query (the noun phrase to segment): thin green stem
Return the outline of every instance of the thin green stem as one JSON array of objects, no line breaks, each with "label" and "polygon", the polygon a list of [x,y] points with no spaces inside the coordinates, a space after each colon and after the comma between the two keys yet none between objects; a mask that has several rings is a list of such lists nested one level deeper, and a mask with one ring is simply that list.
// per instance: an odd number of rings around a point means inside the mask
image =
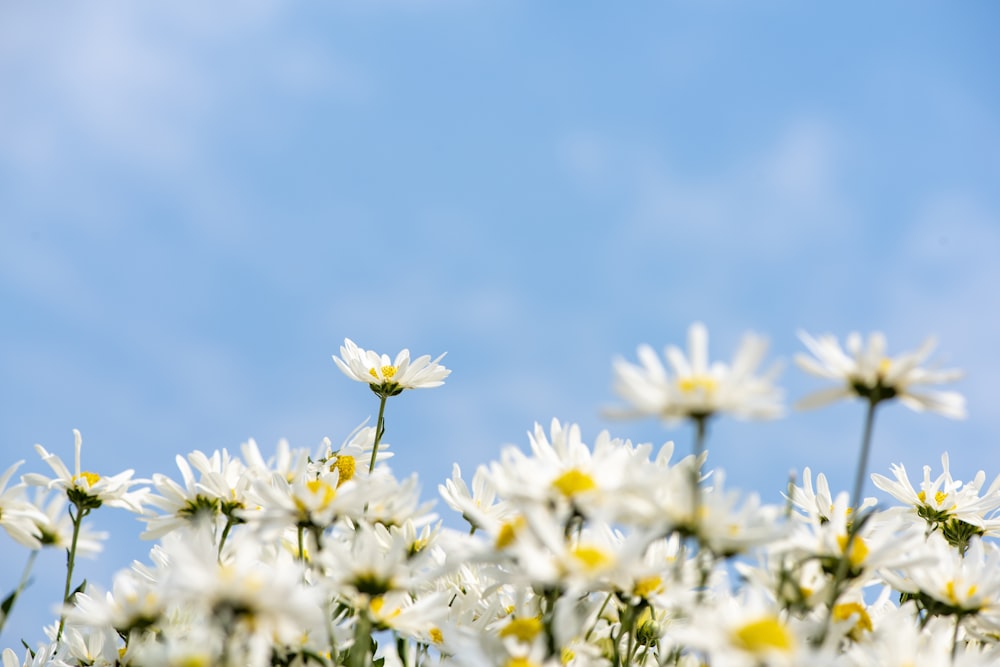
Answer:
[{"label": "thin green stem", "polygon": [[850,507],[852,512],[857,512],[860,506],[864,485],[872,439],[876,408],[879,401],[875,399],[870,399],[866,416],[864,431],[856,472]]},{"label": "thin green stem", "polygon": [[[77,507],[77,512],[75,515],[72,508],[68,509],[73,525],[73,530],[70,548],[67,552],[67,574],[65,583],[63,600],[64,604],[69,604],[72,587],[72,579],[78,542],[79,534],[83,519],[89,512],[89,510]],[[58,628],[56,641],[60,640],[65,624],[65,610],[60,615],[60,620]]]},{"label": "thin green stem", "polygon": [[587,642],[595,630],[606,607],[610,601],[614,593],[608,593],[604,601],[598,610],[594,622],[590,627],[584,637],[583,641]]},{"label": "thin green stem", "polygon": [[218,559],[221,563],[221,556],[225,543],[232,528],[233,524],[232,519],[227,517],[227,521],[225,525],[222,533],[218,547],[217,556]]},{"label": "thin green stem", "polygon": [[384,394],[380,396],[380,403],[377,421],[376,432],[370,463],[369,474],[374,470],[377,455],[380,443],[385,430],[384,417],[384,412],[387,398]]},{"label": "thin green stem", "polygon": [[952,640],[953,644],[951,652],[951,660],[953,665],[956,658],[958,649],[958,642],[960,625],[962,621],[962,615],[957,615],[955,619],[955,626],[953,631]]},{"label": "thin green stem", "polygon": [[842,555],[840,556],[828,600],[829,611],[823,628],[817,638],[817,646],[821,645],[826,639],[833,621],[834,609],[841,592],[841,587],[848,575],[850,567],[850,556],[855,538],[862,526],[863,519],[860,515],[860,508],[872,439],[876,407],[880,401],[878,395],[869,397],[863,434],[850,505],[847,511],[853,514],[853,518],[847,525],[847,533]]},{"label": "thin green stem", "polygon": [[9,605],[5,613],[0,613],[0,630],[1,632],[7,620],[11,615],[14,605],[27,585],[30,574],[39,551],[39,548],[31,551],[20,579],[17,587],[11,596]]},{"label": "thin green stem", "polygon": [[692,417],[695,424],[696,430],[693,451],[693,457],[691,477],[691,529],[698,538],[698,529],[701,500],[701,491],[700,487],[701,477],[701,458],[704,452],[705,448],[708,415],[696,415]]}]

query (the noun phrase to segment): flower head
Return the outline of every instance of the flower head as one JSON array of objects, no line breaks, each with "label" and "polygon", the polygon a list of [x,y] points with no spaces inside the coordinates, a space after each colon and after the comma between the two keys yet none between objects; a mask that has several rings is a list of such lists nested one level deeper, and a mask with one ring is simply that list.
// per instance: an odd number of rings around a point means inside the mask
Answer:
[{"label": "flower head", "polygon": [[670,370],[666,368],[652,348],[645,344],[638,348],[639,366],[618,358],[614,363],[615,380],[614,391],[631,405],[631,409],[616,411],[619,416],[657,416],[669,421],[687,418],[703,419],[716,413],[725,412],[741,418],[766,419],[780,416],[782,412],[782,392],[772,382],[778,370],[775,366],[763,375],[755,374],[768,345],[764,339],[752,334],[745,335],[730,365],[719,362],[708,363],[708,332],[702,323],[693,323],[688,332],[688,356],[675,346],[667,346],[664,354]]},{"label": "flower head", "polygon": [[387,355],[360,348],[350,339],[345,339],[344,345],[340,349],[340,357],[333,356],[333,360],[344,374],[357,381],[367,383],[376,394],[384,397],[397,395],[406,389],[437,387],[442,384],[451,371],[438,363],[444,354],[432,360],[428,354],[411,361],[408,349],[401,350],[393,360]]},{"label": "flower head", "polygon": [[952,382],[962,375],[957,369],[934,370],[919,366],[928,357],[936,344],[934,338],[929,338],[915,351],[890,358],[886,352],[886,339],[881,332],[873,332],[865,343],[857,332],[850,333],[845,341],[846,352],[833,335],[825,335],[815,338],[801,331],[798,336],[814,356],[799,354],[794,358],[798,366],[810,374],[840,382],[838,386],[818,391],[805,397],[797,406],[801,408],[818,407],[842,398],[856,396],[875,402],[896,398],[915,411],[929,410],[953,418],[966,417],[964,397],[956,392],[925,390],[924,386]]},{"label": "flower head", "polygon": [[73,504],[88,510],[95,509],[103,504],[114,507],[124,508],[137,513],[142,512],[142,506],[148,489],[129,491],[130,487],[141,481],[132,479],[133,471],[128,470],[113,476],[104,476],[88,471],[81,471],[81,457],[82,437],[79,430],[74,429],[75,449],[75,472],[71,472],[59,456],[49,452],[42,446],[36,444],[35,449],[57,476],[51,479],[36,473],[28,473],[22,477],[23,481],[32,485],[63,490]]}]

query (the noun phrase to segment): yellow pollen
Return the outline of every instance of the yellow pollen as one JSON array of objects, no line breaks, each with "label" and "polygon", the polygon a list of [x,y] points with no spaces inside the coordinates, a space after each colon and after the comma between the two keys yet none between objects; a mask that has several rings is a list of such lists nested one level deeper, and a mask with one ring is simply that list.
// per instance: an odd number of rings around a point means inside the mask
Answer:
[{"label": "yellow pollen", "polygon": [[[397,367],[390,365],[382,366],[380,370],[381,374],[381,379],[386,380],[391,380],[397,372]],[[379,375],[373,367],[369,372],[374,378],[379,379]]]},{"label": "yellow pollen", "polygon": [[848,602],[835,605],[833,611],[833,619],[836,621],[844,621],[854,616],[856,617],[855,623],[849,633],[852,639],[858,640],[863,631],[871,632],[873,628],[871,619],[864,606],[856,602]]},{"label": "yellow pollen", "polygon": [[634,595],[645,598],[654,593],[657,593],[663,590],[663,584],[662,579],[658,576],[653,575],[648,577],[643,578],[636,581],[633,590]]},{"label": "yellow pollen", "polygon": [[172,667],[208,667],[211,663],[210,656],[206,653],[191,653],[193,654],[186,655],[175,661],[171,661]]},{"label": "yellow pollen", "polygon": [[775,617],[766,617],[746,624],[737,629],[734,634],[735,643],[742,648],[754,654],[759,654],[775,650],[787,652],[792,648],[793,640],[792,636],[784,625]]},{"label": "yellow pollen", "polygon": [[[947,498],[947,493],[939,490],[934,495],[934,499],[937,506],[940,507]],[[921,502],[926,504],[926,492],[922,490],[918,494],[918,498]]]},{"label": "yellow pollen", "polygon": [[606,566],[611,563],[612,559],[609,555],[597,547],[584,545],[579,546],[572,550],[572,554],[587,570],[594,571]]},{"label": "yellow pollen", "polygon": [[75,482],[81,479],[85,480],[88,487],[93,487],[100,479],[100,475],[96,473],[84,471],[77,475],[73,477],[73,481]]},{"label": "yellow pollen", "polygon": [[501,637],[516,637],[520,642],[528,643],[534,640],[542,630],[542,623],[540,619],[532,617],[530,618],[523,618],[513,619],[498,632]]},{"label": "yellow pollen", "polygon": [[590,475],[576,468],[573,468],[563,473],[552,482],[552,486],[565,496],[570,497],[597,488],[597,484]]},{"label": "yellow pollen", "polygon": [[369,604],[369,607],[373,615],[384,621],[390,619],[397,617],[401,614],[401,609],[396,608],[387,614],[382,613],[385,606],[385,601],[383,596],[379,595],[372,598]]},{"label": "yellow pollen", "polygon": [[678,386],[683,393],[691,393],[696,391],[700,391],[704,393],[712,393],[717,387],[717,381],[710,376],[704,375],[695,375],[678,379]]},{"label": "yellow pollen", "polygon": [[437,644],[441,644],[444,640],[443,635],[441,631],[438,627],[432,627],[429,632],[429,635],[433,643]]},{"label": "yellow pollen", "polygon": [[523,657],[513,657],[506,663],[505,667],[538,667],[537,664],[532,661],[529,658],[521,656]]},{"label": "yellow pollen", "polygon": [[324,508],[330,503],[335,496],[336,493],[333,487],[329,484],[322,480],[316,479],[306,482],[307,489],[314,495],[322,493],[321,507]]},{"label": "yellow pollen", "polygon": [[[848,558],[852,567],[857,567],[863,564],[868,554],[868,550],[867,546],[862,538],[855,536],[851,542],[850,552]],[[847,544],[848,536],[844,535],[837,537],[837,542],[840,549],[843,552]]]},{"label": "yellow pollen", "polygon": [[526,524],[526,520],[521,515],[512,520],[504,523],[501,526],[496,539],[496,549],[503,549],[511,545],[516,538],[518,531]]},{"label": "yellow pollen", "polygon": [[[949,600],[953,605],[960,605],[961,603],[956,594],[955,589],[955,584],[954,580],[949,580],[946,585],[946,593]],[[967,599],[972,597],[976,592],[977,588],[975,584],[973,584],[967,589],[965,597]]]},{"label": "yellow pollen", "polygon": [[891,366],[891,360],[887,358],[882,358],[879,363],[877,370],[878,375],[883,376],[887,375]]},{"label": "yellow pollen", "polygon": [[575,658],[575,652],[571,649],[567,647],[564,647],[561,652],[561,664],[566,665],[570,662]]},{"label": "yellow pollen", "polygon": [[338,487],[344,483],[352,479],[355,473],[356,467],[356,461],[354,457],[347,455],[337,455],[334,460],[329,469],[332,473],[335,469],[339,472],[337,485]]}]

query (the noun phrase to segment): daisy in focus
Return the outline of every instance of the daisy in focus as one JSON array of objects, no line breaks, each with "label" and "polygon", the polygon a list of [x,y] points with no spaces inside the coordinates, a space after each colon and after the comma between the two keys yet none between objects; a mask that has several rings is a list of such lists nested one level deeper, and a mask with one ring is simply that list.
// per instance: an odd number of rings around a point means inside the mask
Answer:
[{"label": "daisy in focus", "polygon": [[614,391],[629,404],[629,408],[613,411],[614,416],[627,417],[656,416],[670,423],[687,418],[703,420],[717,413],[729,413],[739,418],[756,419],[771,419],[782,415],[782,391],[772,383],[779,369],[774,366],[762,375],[756,374],[767,348],[766,340],[753,334],[745,335],[730,365],[720,362],[708,363],[708,331],[702,323],[693,323],[688,331],[688,355],[675,346],[666,346],[664,354],[669,370],[649,344],[638,347],[639,365],[633,364],[620,358],[614,361]]},{"label": "daisy in focus", "polygon": [[395,396],[406,389],[427,388],[440,386],[451,371],[439,363],[444,353],[432,361],[430,355],[425,355],[411,361],[408,349],[401,350],[393,360],[387,355],[360,348],[350,339],[346,339],[340,349],[340,357],[334,356],[333,360],[341,371],[351,379],[369,384],[372,390],[381,397]]},{"label": "daisy in focus", "polygon": [[958,392],[930,390],[926,386],[953,382],[963,375],[958,369],[935,370],[921,366],[937,344],[933,338],[928,338],[917,350],[892,357],[887,356],[885,336],[879,332],[871,333],[865,343],[857,332],[850,333],[845,341],[846,352],[833,335],[825,335],[815,338],[804,332],[799,332],[799,337],[813,356],[798,354],[795,358],[797,365],[809,374],[839,382],[837,386],[815,392],[802,399],[796,406],[803,409],[820,407],[838,400],[855,396],[866,399],[874,403],[895,398],[914,411],[932,411],[951,418],[960,419],[966,416],[964,397]]},{"label": "daisy in focus", "polygon": [[42,445],[36,445],[35,449],[44,462],[49,465],[57,477],[49,478],[37,473],[27,473],[21,478],[25,483],[50,489],[61,489],[74,505],[84,506],[95,509],[103,504],[127,509],[136,513],[141,513],[144,500],[148,490],[129,491],[130,487],[141,482],[132,479],[133,471],[129,470],[110,477],[87,471],[81,471],[81,457],[82,437],[79,430],[74,429],[75,451],[75,472],[71,472],[59,456],[48,452]]}]

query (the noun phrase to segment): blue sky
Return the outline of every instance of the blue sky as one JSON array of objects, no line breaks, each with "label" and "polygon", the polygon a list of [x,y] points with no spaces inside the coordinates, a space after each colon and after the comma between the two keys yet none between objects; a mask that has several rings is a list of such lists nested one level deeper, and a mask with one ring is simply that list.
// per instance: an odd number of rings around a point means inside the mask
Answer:
[{"label": "blue sky", "polygon": [[[1000,87],[995,4],[907,2],[817,4],[790,2],[487,3],[443,0],[288,4],[261,0],[236,3],[3,4],[0,11],[0,468],[27,458],[24,470],[44,471],[31,447],[37,442],[71,460],[73,427],[84,433],[84,467],[101,473],[176,474],[175,455],[238,445],[253,436],[267,452],[284,436],[295,446],[315,447],[325,435],[338,442],[378,407],[372,393],[341,375],[330,359],[346,336],[377,351],[440,354],[454,373],[441,389],[407,393],[389,404],[387,435],[397,475],[418,471],[428,498],[457,461],[469,473],[552,417],[580,423],[588,442],[602,429],[636,440],[690,447],[691,433],[652,422],[609,423],[600,410],[613,403],[610,362],[618,354],[634,360],[637,344],[681,344],[692,320],[708,324],[713,357],[728,359],[747,329],[769,335],[790,402],[821,385],[793,368],[797,332],[886,331],[892,351],[915,348],[930,333],[941,340],[936,360],[963,368],[970,418],[959,423],[893,406],[880,413],[871,470],[902,462],[914,476],[949,450],[957,477],[1000,473],[995,389],[1000,333]],[[718,421],[710,434],[710,462],[727,470],[727,483],[776,501],[790,469],[823,470],[840,490],[850,485],[862,419],[861,405],[846,404],[768,424]],[[98,583],[146,552],[134,519],[110,509],[93,520],[119,537],[100,561],[83,563],[81,573]],[[20,609],[1,640],[37,639],[48,614],[41,598],[60,596],[63,556],[46,553],[31,591],[40,599]],[[5,543],[0,591],[13,588],[25,555]]]}]

